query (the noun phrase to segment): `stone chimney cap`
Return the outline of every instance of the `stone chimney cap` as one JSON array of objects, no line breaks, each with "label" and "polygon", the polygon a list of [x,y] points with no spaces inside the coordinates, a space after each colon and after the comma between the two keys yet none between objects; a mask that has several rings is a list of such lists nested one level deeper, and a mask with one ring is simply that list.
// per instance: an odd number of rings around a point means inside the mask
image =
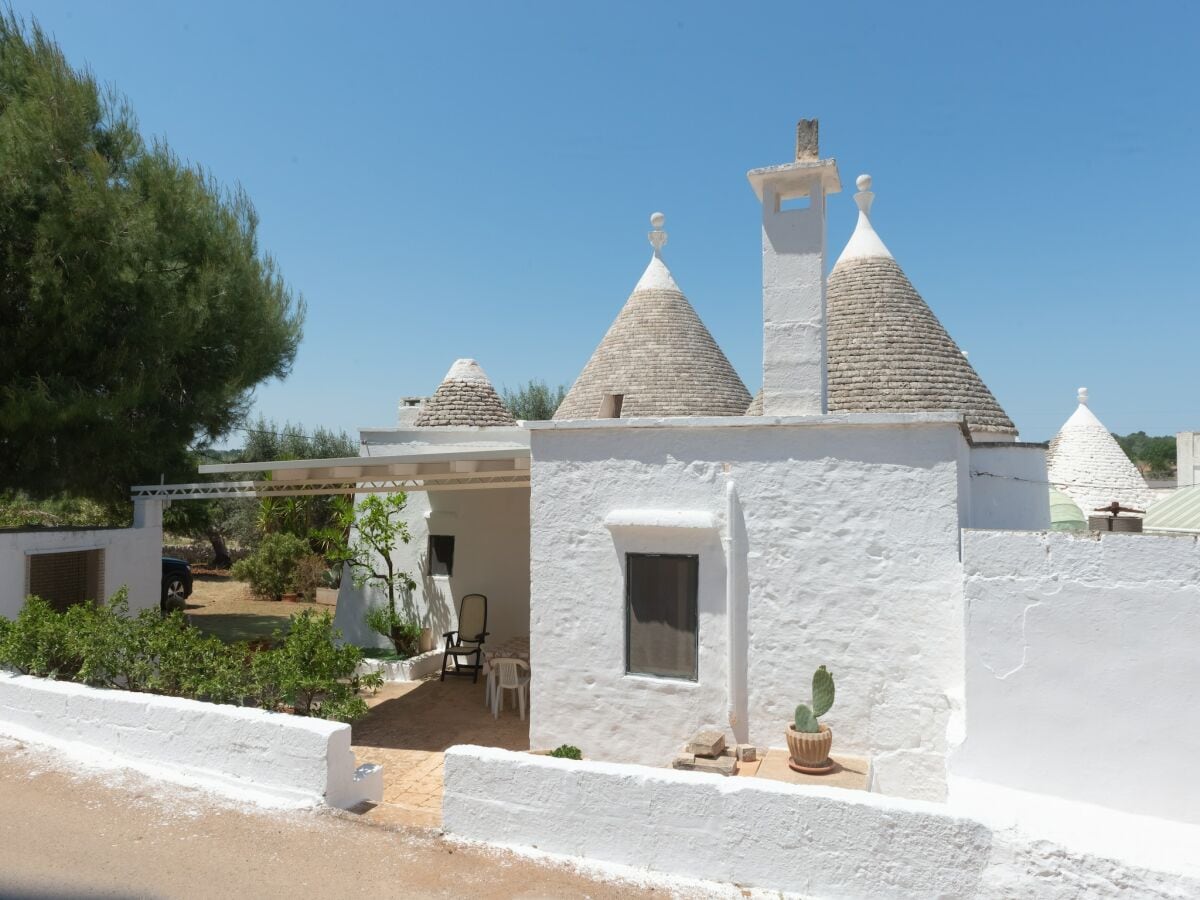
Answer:
[{"label": "stone chimney cap", "polygon": [[797,127],[795,159],[799,161],[814,161],[819,159],[819,123],[817,118],[799,120]]}]

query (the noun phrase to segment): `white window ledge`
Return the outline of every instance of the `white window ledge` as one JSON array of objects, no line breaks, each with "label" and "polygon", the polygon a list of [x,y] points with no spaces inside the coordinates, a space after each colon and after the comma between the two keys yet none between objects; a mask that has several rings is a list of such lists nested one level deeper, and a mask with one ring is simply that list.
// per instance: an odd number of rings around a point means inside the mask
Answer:
[{"label": "white window ledge", "polygon": [[635,509],[613,510],[605,516],[604,523],[608,529],[635,528],[672,529],[683,530],[713,530],[717,528],[715,516],[711,513],[702,511]]}]

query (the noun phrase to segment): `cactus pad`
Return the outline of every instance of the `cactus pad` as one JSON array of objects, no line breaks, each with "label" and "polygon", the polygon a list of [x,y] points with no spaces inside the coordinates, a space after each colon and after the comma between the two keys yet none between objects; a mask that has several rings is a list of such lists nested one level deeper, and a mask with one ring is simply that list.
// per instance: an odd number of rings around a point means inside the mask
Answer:
[{"label": "cactus pad", "polygon": [[810,733],[817,733],[819,730],[819,724],[816,717],[808,706],[804,704],[799,704],[795,710],[795,716],[794,727],[797,732]]},{"label": "cactus pad", "polygon": [[825,715],[834,703],[835,693],[833,677],[822,664],[813,675],[812,688],[813,716],[818,717]]}]

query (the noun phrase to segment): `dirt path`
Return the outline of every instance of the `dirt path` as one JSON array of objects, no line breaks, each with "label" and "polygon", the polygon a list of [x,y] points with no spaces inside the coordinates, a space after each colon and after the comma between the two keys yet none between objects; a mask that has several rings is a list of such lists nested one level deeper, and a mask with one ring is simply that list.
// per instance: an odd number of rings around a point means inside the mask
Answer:
[{"label": "dirt path", "polygon": [[73,773],[61,758],[0,739],[0,897],[84,896],[89,897],[461,897],[486,898],[639,897],[706,896],[629,882],[601,882],[569,867],[453,844],[431,831],[386,828],[364,824],[343,813],[269,812],[220,803],[201,793],[153,782],[131,773]]}]

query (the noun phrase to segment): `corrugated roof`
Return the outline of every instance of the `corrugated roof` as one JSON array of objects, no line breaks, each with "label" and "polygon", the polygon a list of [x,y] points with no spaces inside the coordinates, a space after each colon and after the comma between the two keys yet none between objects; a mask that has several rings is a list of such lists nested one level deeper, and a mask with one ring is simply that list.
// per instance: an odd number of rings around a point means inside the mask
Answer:
[{"label": "corrugated roof", "polygon": [[748,390],[679,287],[658,252],[666,233],[651,232],[652,244],[661,235],[656,251],[636,287],[554,415],[555,420],[605,418],[613,409],[602,410],[607,395],[620,395],[620,418],[683,416],[741,416],[750,400]]},{"label": "corrugated roof", "polygon": [[434,394],[422,406],[414,422],[416,427],[462,426],[492,426],[515,425],[515,419],[506,407],[479,364],[474,359],[459,359],[452,366]]},{"label": "corrugated roof", "polygon": [[1151,505],[1143,519],[1143,531],[1200,534],[1200,485],[1179,487],[1173,494]]}]

